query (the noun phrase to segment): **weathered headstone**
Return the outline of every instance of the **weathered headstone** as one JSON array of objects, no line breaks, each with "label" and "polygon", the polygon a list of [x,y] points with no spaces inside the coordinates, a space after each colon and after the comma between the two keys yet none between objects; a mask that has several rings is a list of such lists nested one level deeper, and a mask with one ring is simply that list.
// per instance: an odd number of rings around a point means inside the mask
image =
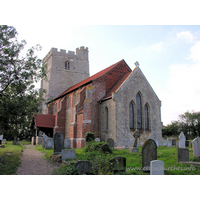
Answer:
[{"label": "weathered headstone", "polygon": [[92,163],[89,161],[77,161],[74,166],[74,167],[77,171],[79,174],[91,174],[92,170]]},{"label": "weathered headstone", "polygon": [[64,140],[64,148],[71,148],[71,142],[70,138],[68,138]]},{"label": "weathered headstone", "polygon": [[156,160],[152,160],[150,163],[150,175],[164,175],[164,161]]},{"label": "weathered headstone", "polygon": [[179,148],[185,148],[185,143],[186,139],[184,134],[182,131],[179,137]]},{"label": "weathered headstone", "polygon": [[172,147],[172,144],[171,140],[168,140],[168,147]]},{"label": "weathered headstone", "polygon": [[43,137],[38,137],[37,135],[36,140],[36,145],[42,145],[43,143]]},{"label": "weathered headstone", "polygon": [[151,139],[147,139],[144,143],[142,147],[142,152],[141,150],[142,156],[142,165],[143,171],[150,171],[150,162],[153,160],[157,160],[157,146],[155,141]]},{"label": "weathered headstone", "polygon": [[17,137],[15,136],[12,144],[15,145],[16,145],[17,141]]},{"label": "weathered headstone", "polygon": [[100,142],[100,138],[96,138],[95,140],[96,142]]},{"label": "weathered headstone", "polygon": [[176,144],[176,140],[174,139],[172,139],[172,145],[175,146]]},{"label": "weathered headstone", "polygon": [[69,150],[63,149],[62,152],[62,160],[69,159],[76,159],[76,151],[72,149],[67,149]]},{"label": "weathered headstone", "polygon": [[196,137],[198,138],[195,138],[192,142],[193,153],[195,157],[198,157],[200,154],[200,137]]},{"label": "weathered headstone", "polygon": [[45,149],[52,149],[53,147],[53,139],[51,138],[49,138],[46,140]]},{"label": "weathered headstone", "polygon": [[177,162],[182,162],[189,161],[189,149],[185,148],[177,148]]},{"label": "weathered headstone", "polygon": [[109,160],[109,163],[112,165],[114,173],[119,172],[125,172],[126,170],[126,159],[125,157],[117,156]]},{"label": "weathered headstone", "polygon": [[164,139],[163,142],[163,146],[167,146],[167,140]]},{"label": "weathered headstone", "polygon": [[17,138],[17,140],[16,145],[20,145],[19,140],[21,139]]},{"label": "weathered headstone", "polygon": [[2,144],[3,136],[4,135],[0,135],[0,144]]},{"label": "weathered headstone", "polygon": [[64,148],[64,136],[62,132],[59,131],[55,133],[53,137],[54,143],[54,154],[61,154],[61,153]]},{"label": "weathered headstone", "polygon": [[129,149],[130,154],[131,153],[134,152],[138,153],[139,151],[139,149],[137,147],[137,141],[140,136],[140,132],[136,129],[136,130],[133,135],[134,139],[135,138],[133,146]]},{"label": "weathered headstone", "polygon": [[114,149],[114,140],[111,138],[107,139],[106,141],[109,145],[111,149]]},{"label": "weathered headstone", "polygon": [[179,141],[176,142],[176,147],[179,147]]},{"label": "weathered headstone", "polygon": [[42,145],[43,143],[43,148],[45,148],[46,141],[48,138],[47,134],[46,136],[45,134],[43,137],[43,141]]}]

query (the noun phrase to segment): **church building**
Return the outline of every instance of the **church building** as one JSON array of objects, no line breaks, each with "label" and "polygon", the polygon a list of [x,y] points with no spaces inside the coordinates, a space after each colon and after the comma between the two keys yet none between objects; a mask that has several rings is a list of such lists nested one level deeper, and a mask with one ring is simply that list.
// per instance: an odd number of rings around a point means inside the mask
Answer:
[{"label": "church building", "polygon": [[59,52],[53,47],[43,61],[47,63],[47,81],[43,80],[40,88],[47,90],[45,97],[49,103],[42,105],[43,110],[42,114],[35,114],[34,119],[34,124],[37,130],[44,132],[52,138],[56,131],[61,131],[64,135],[65,139],[70,138],[72,148],[81,148],[85,146],[85,133],[92,132],[102,141],[112,138],[114,140],[115,148],[130,148],[133,144],[134,139],[133,134],[137,128],[141,135],[139,138],[138,145],[142,145],[146,139],[150,138],[161,144],[162,143],[161,102],[142,72],[137,63],[133,71],[123,59],[104,69],[93,76],[89,76],[88,48],[80,47],[75,53],[70,51],[67,53],[63,49]]}]

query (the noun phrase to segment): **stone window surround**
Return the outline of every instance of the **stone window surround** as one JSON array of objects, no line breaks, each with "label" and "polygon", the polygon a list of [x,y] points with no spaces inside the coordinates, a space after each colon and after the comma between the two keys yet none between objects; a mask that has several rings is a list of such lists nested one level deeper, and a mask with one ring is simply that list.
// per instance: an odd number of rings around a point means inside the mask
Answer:
[{"label": "stone window surround", "polygon": [[71,71],[70,70],[70,63],[67,59],[67,61],[65,61],[65,70]]}]

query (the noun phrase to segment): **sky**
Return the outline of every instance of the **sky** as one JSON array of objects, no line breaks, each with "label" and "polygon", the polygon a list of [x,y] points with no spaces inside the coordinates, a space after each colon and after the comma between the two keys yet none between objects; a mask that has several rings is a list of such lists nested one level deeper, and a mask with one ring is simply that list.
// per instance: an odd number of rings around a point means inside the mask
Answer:
[{"label": "sky", "polygon": [[[164,10],[168,17],[162,17],[163,10],[150,7],[148,11],[149,2],[145,0],[146,6],[142,6],[144,1],[138,4],[132,4],[132,7],[125,4],[121,5],[118,1],[115,1],[114,11],[109,14],[110,10],[102,4],[107,2],[108,6],[112,6],[111,1],[103,1],[97,5],[89,1],[78,1],[74,2],[68,1],[45,1],[35,1],[31,5],[25,1],[8,1],[3,3],[5,9],[0,14],[2,24],[13,25],[17,30],[19,40],[25,39],[27,43],[26,48],[39,44],[42,46],[42,50],[36,54],[42,59],[49,51],[52,47],[60,49],[75,51],[77,47],[84,46],[89,48],[89,56],[90,76],[123,59],[124,59],[132,70],[135,68],[134,62],[138,61],[142,71],[162,103],[161,110],[161,120],[164,125],[170,124],[172,120],[177,120],[179,115],[187,111],[200,111],[200,58],[199,54],[200,50],[200,27],[197,22],[195,13],[198,9],[194,6],[192,7],[193,11],[184,3],[182,3],[183,11],[180,10],[177,18],[172,17],[176,14],[176,10],[169,5],[163,4],[168,7]],[[188,15],[192,16],[192,20],[185,16],[184,11],[190,11]],[[89,2],[93,9],[87,7],[87,2]],[[146,12],[145,19],[141,19],[144,12]],[[184,25],[189,22],[195,22],[191,25]],[[158,20],[162,18],[163,26]],[[168,22],[169,15],[173,18]],[[160,5],[159,1],[151,1],[155,2]],[[176,1],[172,4],[176,6]],[[35,87],[39,88],[39,84]]]}]

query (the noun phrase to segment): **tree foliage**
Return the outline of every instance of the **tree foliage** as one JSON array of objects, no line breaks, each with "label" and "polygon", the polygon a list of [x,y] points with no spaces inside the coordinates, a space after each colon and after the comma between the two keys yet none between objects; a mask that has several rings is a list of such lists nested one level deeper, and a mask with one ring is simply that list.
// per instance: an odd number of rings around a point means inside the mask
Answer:
[{"label": "tree foliage", "polygon": [[34,113],[39,111],[39,105],[42,100],[41,94],[45,91],[41,91],[41,93],[35,89],[34,83],[39,81],[41,78],[45,77],[45,66],[42,65],[42,61],[35,54],[35,50],[41,50],[41,47],[38,45],[29,49],[25,56],[21,55],[22,51],[26,45],[26,41],[24,40],[20,42],[17,39],[17,32],[14,27],[5,25],[1,25],[0,28],[0,125],[4,135],[4,137],[10,139],[15,135],[19,137],[24,137],[29,131],[29,124],[31,120]]}]

